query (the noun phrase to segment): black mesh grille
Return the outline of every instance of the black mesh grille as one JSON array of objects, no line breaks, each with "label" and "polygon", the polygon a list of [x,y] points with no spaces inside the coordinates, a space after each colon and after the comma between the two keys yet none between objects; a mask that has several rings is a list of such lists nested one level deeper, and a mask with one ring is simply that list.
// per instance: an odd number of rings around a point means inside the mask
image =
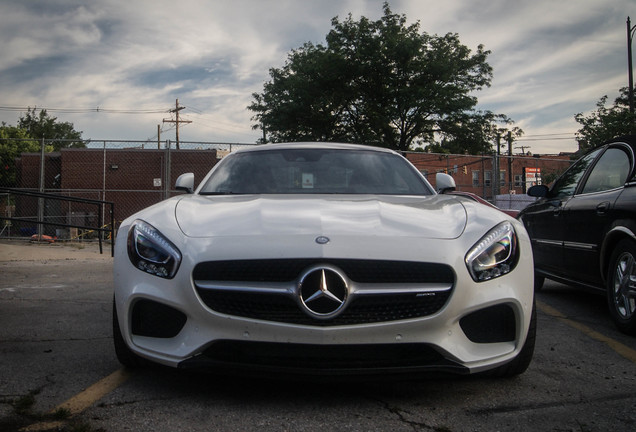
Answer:
[{"label": "black mesh grille", "polygon": [[208,262],[197,265],[193,275],[195,281],[270,282],[288,283],[297,280],[303,271],[312,265],[327,264],[336,266],[344,271],[351,280],[360,283],[376,283],[381,288],[383,284],[388,286],[384,294],[360,295],[352,298],[343,313],[330,320],[317,320],[307,315],[300,307],[295,299],[283,294],[250,292],[197,288],[198,293],[205,304],[214,311],[230,315],[262,320],[306,325],[323,326],[351,325],[392,321],[423,317],[431,315],[439,311],[446,304],[452,290],[423,294],[411,293],[390,293],[390,284],[399,283],[434,283],[452,286],[454,282],[454,274],[450,266],[427,263],[390,261],[290,259],[292,260],[251,260]]},{"label": "black mesh grille", "polygon": [[454,283],[454,273],[448,265],[432,263],[397,261],[369,260],[337,259],[273,259],[271,260],[239,260],[206,262],[198,264],[195,268],[193,274],[194,280],[229,281],[286,282],[295,280],[303,270],[312,265],[321,264],[332,264],[343,270],[352,281],[363,283]]},{"label": "black mesh grille", "polygon": [[316,320],[305,314],[293,299],[283,295],[263,294],[227,291],[200,290],[201,298],[207,306],[216,311],[225,314],[269,321],[283,322],[306,325],[323,326],[349,325],[400,320],[428,316],[438,311],[446,302],[450,295],[449,291],[426,296],[417,296],[413,294],[360,296],[353,300],[342,314],[330,320]]}]

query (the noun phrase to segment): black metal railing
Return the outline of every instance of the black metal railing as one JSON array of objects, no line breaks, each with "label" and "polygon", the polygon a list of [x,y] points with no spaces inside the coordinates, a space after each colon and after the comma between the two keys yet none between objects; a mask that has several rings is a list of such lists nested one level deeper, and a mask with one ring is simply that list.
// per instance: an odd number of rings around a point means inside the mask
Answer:
[{"label": "black metal railing", "polygon": [[[98,233],[99,249],[103,254],[103,235],[108,232],[111,242],[111,255],[114,255],[115,227],[114,206],[113,202],[47,193],[38,192],[21,189],[7,188],[0,187],[0,194],[8,197],[7,202],[14,202],[12,211],[6,211],[0,215],[0,221],[14,223],[36,225],[34,236],[38,238],[44,235],[43,227],[49,226],[87,230]],[[95,225],[86,224],[85,218],[83,223],[73,223],[77,218],[65,214],[60,210],[55,215],[45,214],[46,200],[51,200],[59,202],[77,203],[83,210],[87,207],[95,206],[96,212],[92,213],[97,221]],[[22,196],[37,199],[37,204],[29,206],[19,200]]]}]

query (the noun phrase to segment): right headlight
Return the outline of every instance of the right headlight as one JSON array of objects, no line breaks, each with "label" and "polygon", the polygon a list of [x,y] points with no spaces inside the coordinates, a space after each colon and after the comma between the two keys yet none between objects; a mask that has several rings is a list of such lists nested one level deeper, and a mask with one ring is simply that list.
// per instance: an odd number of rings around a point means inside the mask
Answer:
[{"label": "right headlight", "polygon": [[156,229],[151,225],[141,220],[135,220],[128,233],[128,254],[131,261],[137,268],[145,272],[159,277],[171,279],[176,273],[181,261],[181,254],[175,245],[166,238]]},{"label": "right headlight", "polygon": [[470,249],[465,258],[465,262],[470,273],[473,279],[478,282],[485,281],[499,277],[508,273],[513,270],[519,259],[519,255],[517,238],[515,230],[510,222],[503,222],[495,227],[483,237]]}]

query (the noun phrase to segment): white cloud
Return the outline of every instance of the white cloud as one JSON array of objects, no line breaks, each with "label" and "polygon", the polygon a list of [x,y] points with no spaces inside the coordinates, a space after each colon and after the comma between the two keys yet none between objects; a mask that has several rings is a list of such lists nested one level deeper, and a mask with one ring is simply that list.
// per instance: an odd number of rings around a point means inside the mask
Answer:
[{"label": "white cloud", "polygon": [[[0,2],[0,92],[5,106],[137,109],[172,107],[175,99],[198,110],[182,112],[194,121],[183,129],[182,139],[253,142],[261,133],[251,129],[250,112],[246,110],[253,92],[261,91],[270,67],[282,67],[289,52],[307,42],[322,43],[331,26],[331,18],[346,19],[349,11],[356,20],[363,15],[373,20],[381,17],[383,0],[327,0],[313,3],[302,0],[222,0],[150,1],[102,0],[98,2],[52,0],[45,2]],[[572,117],[578,112],[590,110],[604,93],[614,98],[619,88],[626,85],[625,19],[629,13],[636,17],[636,6],[629,0],[616,0],[610,3],[593,0],[524,0],[512,3],[504,0],[393,0],[390,6],[393,12],[405,15],[410,23],[420,20],[421,30],[433,34],[458,33],[461,41],[474,50],[480,43],[493,52],[488,59],[494,70],[493,86],[477,94],[481,107],[511,116],[530,136],[546,133],[572,133],[578,128]],[[73,122],[88,137],[103,139],[143,139],[153,136],[163,116],[97,114],[59,115],[61,120]],[[0,120],[12,124],[17,120],[14,112],[0,112]],[[532,146],[550,148],[567,144],[538,141]]]}]

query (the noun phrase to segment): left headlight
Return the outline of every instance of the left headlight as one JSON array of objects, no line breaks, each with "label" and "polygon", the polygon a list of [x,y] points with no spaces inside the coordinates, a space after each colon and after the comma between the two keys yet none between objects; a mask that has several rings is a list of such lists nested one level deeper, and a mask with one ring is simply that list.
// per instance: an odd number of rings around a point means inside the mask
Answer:
[{"label": "left headlight", "polygon": [[469,251],[466,256],[465,261],[469,271],[473,279],[478,282],[486,281],[506,274],[513,270],[519,259],[519,255],[516,232],[510,222],[503,222],[495,227],[477,242]]},{"label": "left headlight", "polygon": [[181,260],[181,254],[174,244],[167,239],[156,229],[151,225],[141,220],[137,220],[133,222],[128,234],[127,245],[129,257],[134,266],[143,271],[156,276],[169,279],[173,278],[179,267]]}]

